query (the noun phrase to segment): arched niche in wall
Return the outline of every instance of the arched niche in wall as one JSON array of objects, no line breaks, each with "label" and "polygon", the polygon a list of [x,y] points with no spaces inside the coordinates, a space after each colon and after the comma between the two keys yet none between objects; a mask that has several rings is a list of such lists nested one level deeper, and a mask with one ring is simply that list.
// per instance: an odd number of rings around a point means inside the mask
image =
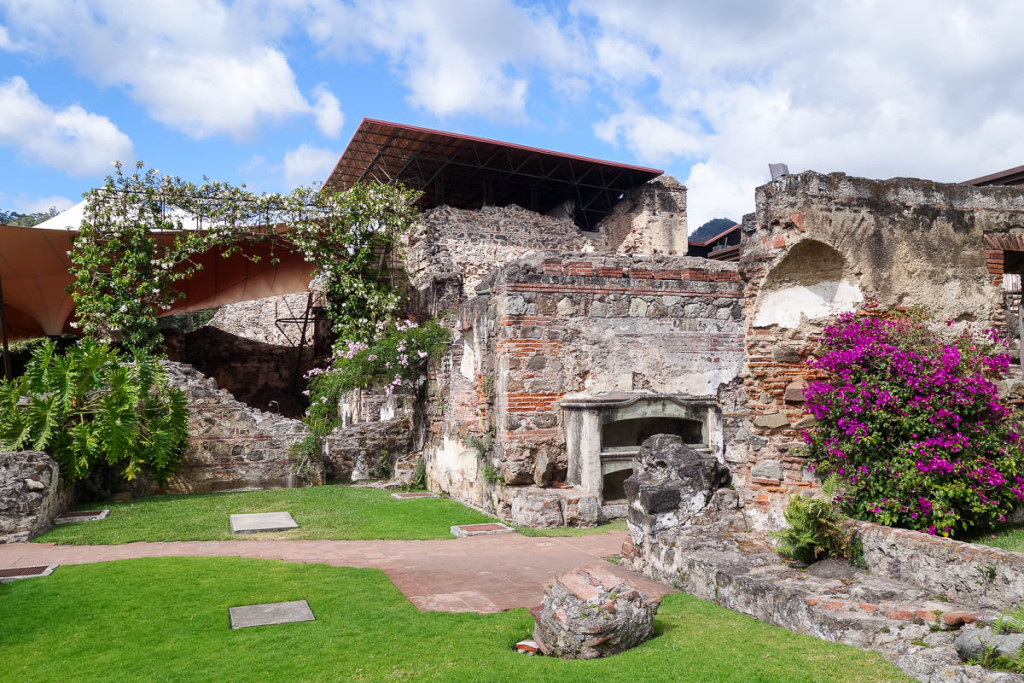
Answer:
[{"label": "arched niche in wall", "polygon": [[815,320],[852,310],[863,300],[863,295],[856,281],[849,275],[847,262],[841,254],[829,245],[813,240],[803,240],[792,247],[788,254],[769,272],[762,285],[755,308],[753,327],[764,327],[775,325],[786,329],[799,326],[802,319]]}]

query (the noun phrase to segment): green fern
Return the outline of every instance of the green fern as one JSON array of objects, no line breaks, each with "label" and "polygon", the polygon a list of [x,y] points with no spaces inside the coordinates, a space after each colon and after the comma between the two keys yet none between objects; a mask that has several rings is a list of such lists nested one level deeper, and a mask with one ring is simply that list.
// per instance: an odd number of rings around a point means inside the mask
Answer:
[{"label": "green fern", "polygon": [[130,358],[111,347],[86,339],[60,356],[56,355],[54,342],[41,343],[34,351],[23,376],[0,384],[0,447],[14,451],[29,447],[49,452],[59,464],[63,477],[72,482],[89,478],[101,463],[113,467],[115,472],[130,481],[147,466],[159,484],[164,484],[183,459],[187,437],[187,407],[184,393],[168,386],[165,372],[156,359],[147,354],[133,353]]},{"label": "green fern", "polygon": [[769,536],[776,541],[776,551],[783,556],[808,564],[829,557],[856,559],[855,542],[844,524],[844,518],[839,509],[833,502],[837,495],[839,486],[838,480],[833,474],[823,482],[821,496],[815,497],[794,495],[790,497],[784,516],[786,527],[778,531],[769,532]]}]

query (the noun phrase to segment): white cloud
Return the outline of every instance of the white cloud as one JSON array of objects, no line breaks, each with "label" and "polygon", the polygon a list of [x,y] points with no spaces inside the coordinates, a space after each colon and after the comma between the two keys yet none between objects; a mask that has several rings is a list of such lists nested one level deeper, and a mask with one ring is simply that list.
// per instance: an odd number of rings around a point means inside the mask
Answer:
[{"label": "white cloud", "polygon": [[309,23],[310,36],[326,50],[347,58],[369,52],[384,53],[409,90],[408,102],[441,117],[469,113],[507,122],[526,119],[530,77],[538,67],[560,73],[581,71],[586,64],[574,45],[573,35],[561,28],[554,17],[535,8],[519,6],[510,0],[475,0],[469,3],[452,0],[358,0],[350,4],[332,0],[313,0],[316,11]]},{"label": "white cloud", "polygon": [[17,49],[13,42],[11,41],[8,30],[2,25],[0,25],[0,50],[9,51],[13,51]]},{"label": "white cloud", "polygon": [[323,82],[314,89],[313,94],[315,99],[313,107],[317,127],[324,136],[331,138],[338,138],[344,123],[344,115],[340,107],[340,102]]},{"label": "white cloud", "polygon": [[298,148],[289,151],[284,155],[283,164],[284,183],[287,190],[291,190],[300,185],[311,185],[315,183],[321,183],[326,180],[340,156],[338,152],[314,147],[307,144],[302,144]]},{"label": "white cloud", "polygon": [[578,19],[593,24],[591,35],[600,58],[594,80],[619,107],[594,126],[597,137],[625,146],[647,163],[694,163],[687,178],[691,226],[720,215],[736,219],[753,208],[753,188],[768,180],[768,162],[787,162],[792,170],[840,171],[873,177],[910,175],[954,182],[1019,164],[1024,156],[1024,139],[1017,133],[1024,124],[1024,77],[1015,67],[1024,57],[1017,29],[1024,21],[1024,5],[1004,0],[980,6],[946,0],[893,3],[874,0],[817,5],[801,1],[753,4],[734,1],[664,5],[625,4],[611,0],[593,0],[571,6]]},{"label": "white cloud", "polygon": [[144,3],[125,3],[120,0],[94,0],[70,5],[59,0],[6,0],[10,29],[29,49],[47,57],[59,56],[74,62],[75,68],[100,85],[124,88],[155,120],[197,139],[223,134],[247,140],[264,124],[279,122],[294,115],[312,115],[320,127],[330,132],[341,115],[336,104],[320,92],[317,103],[312,105],[300,91],[293,70],[276,42],[292,27],[287,10],[302,10],[298,2],[287,5],[272,2],[244,1],[228,5],[212,0],[149,0]]},{"label": "white cloud", "polygon": [[62,196],[54,196],[29,198],[20,193],[13,201],[14,209],[21,213],[36,213],[45,212],[53,208],[60,212],[74,205],[77,202]]},{"label": "white cloud", "polygon": [[27,82],[19,75],[0,84],[0,145],[16,148],[20,158],[30,163],[44,165],[76,175],[90,175],[108,172],[111,161],[118,160],[129,162],[134,158],[131,139],[106,117],[88,112],[77,104],[62,109],[46,105],[31,91]]}]

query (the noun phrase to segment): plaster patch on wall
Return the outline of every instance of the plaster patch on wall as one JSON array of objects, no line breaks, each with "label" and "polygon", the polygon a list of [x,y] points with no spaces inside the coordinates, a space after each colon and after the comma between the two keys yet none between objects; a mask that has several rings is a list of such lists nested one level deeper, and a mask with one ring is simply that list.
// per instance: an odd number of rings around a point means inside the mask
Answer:
[{"label": "plaster patch on wall", "polygon": [[797,285],[763,293],[753,324],[754,328],[775,325],[784,328],[796,328],[804,315],[810,320],[817,320],[841,313],[855,310],[857,304],[863,301],[864,297],[858,285],[845,280],[820,282],[813,285]]}]

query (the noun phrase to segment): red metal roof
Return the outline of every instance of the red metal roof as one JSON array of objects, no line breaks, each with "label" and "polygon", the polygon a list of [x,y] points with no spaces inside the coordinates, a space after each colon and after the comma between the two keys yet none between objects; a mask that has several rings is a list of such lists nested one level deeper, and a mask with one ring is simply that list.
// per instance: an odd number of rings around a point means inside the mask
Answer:
[{"label": "red metal roof", "polygon": [[1024,184],[1024,166],[1020,166],[965,181],[961,184],[976,186],[1005,185],[1020,185]]},{"label": "red metal roof", "polygon": [[740,224],[735,224],[713,237],[703,242],[689,241],[689,245],[698,246],[707,246],[727,235],[740,228]]},{"label": "red metal roof", "polygon": [[614,207],[624,193],[662,174],[659,170],[572,155],[510,143],[364,118],[325,184],[330,190],[344,190],[359,182],[374,181],[385,183],[400,182],[424,193],[419,206],[424,210],[444,204],[465,209],[515,204],[544,214],[570,200],[574,203],[574,220],[585,229],[593,229]]}]

